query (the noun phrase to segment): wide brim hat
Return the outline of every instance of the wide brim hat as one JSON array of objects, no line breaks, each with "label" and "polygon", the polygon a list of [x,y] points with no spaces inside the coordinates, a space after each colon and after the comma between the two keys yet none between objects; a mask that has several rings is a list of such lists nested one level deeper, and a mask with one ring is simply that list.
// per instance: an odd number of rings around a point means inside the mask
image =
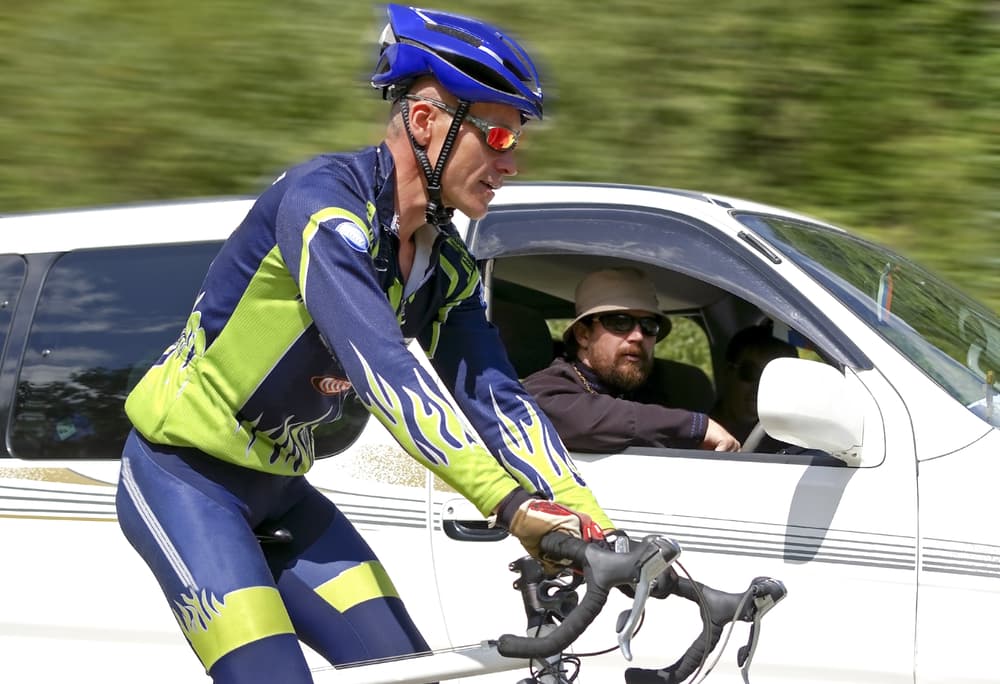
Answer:
[{"label": "wide brim hat", "polygon": [[670,319],[661,312],[653,283],[642,271],[634,268],[613,268],[593,272],[584,277],[576,287],[575,296],[576,317],[563,333],[564,342],[568,341],[574,325],[585,318],[603,313],[631,310],[646,311],[660,319],[660,331],[657,337],[658,342],[669,334],[671,327]]}]

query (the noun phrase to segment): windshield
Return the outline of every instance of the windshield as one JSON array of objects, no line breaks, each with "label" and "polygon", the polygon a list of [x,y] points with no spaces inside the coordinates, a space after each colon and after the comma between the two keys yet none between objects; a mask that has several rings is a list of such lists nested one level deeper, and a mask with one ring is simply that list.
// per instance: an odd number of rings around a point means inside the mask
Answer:
[{"label": "windshield", "polygon": [[845,304],[874,330],[908,358],[953,397],[992,425],[1000,427],[1000,399],[994,396],[1000,388],[1000,318],[984,306],[918,265],[884,248],[852,235],[823,226],[781,217],[756,214],[736,214],[734,218],[767,239]]}]

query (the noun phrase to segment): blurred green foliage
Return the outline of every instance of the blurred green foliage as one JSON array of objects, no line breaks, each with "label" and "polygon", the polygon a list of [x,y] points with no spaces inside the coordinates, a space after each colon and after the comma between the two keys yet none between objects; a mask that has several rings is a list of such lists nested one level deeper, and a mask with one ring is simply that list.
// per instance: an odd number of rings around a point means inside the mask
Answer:
[{"label": "blurred green foliage", "polygon": [[[1000,8],[994,0],[818,0],[797,6],[775,0],[623,1],[565,0],[491,2],[441,0],[432,6],[482,17],[505,27],[532,49],[543,69],[551,117],[528,134],[521,158],[522,179],[594,180],[679,187],[747,197],[796,209],[856,230],[941,272],[996,310],[1000,307]],[[307,0],[279,3],[256,0],[156,3],[143,0],[37,0],[4,5],[0,28],[0,212],[257,192],[282,168],[318,152],[358,147],[378,141],[387,108],[367,83],[382,14],[376,4]]]},{"label": "blurred green foliage", "polygon": [[656,344],[654,355],[660,358],[667,358],[701,368],[714,383],[714,371],[711,358],[711,344],[703,329],[695,321],[683,316],[670,316],[672,327],[668,336]]}]

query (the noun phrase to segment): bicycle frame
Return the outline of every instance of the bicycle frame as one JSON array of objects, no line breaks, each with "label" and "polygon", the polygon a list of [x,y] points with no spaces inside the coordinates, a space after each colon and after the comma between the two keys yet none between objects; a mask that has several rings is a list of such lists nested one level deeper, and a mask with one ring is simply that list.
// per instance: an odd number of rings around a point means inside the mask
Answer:
[{"label": "bicycle frame", "polygon": [[480,644],[447,649],[383,660],[367,661],[338,668],[328,667],[313,670],[314,684],[420,684],[529,668],[529,660],[500,656],[495,642],[485,641]]},{"label": "bicycle frame", "polygon": [[[737,621],[752,622],[750,640],[737,656],[745,684],[749,684],[749,668],[760,632],[760,618],[788,593],[781,582],[767,577],[756,577],[745,592],[733,595],[675,575],[672,580],[664,573],[680,553],[679,544],[666,538],[649,535],[636,544],[617,550],[604,549],[563,533],[551,532],[541,539],[541,551],[550,557],[570,560],[580,574],[569,583],[546,579],[539,563],[525,557],[510,564],[520,577],[513,586],[521,591],[531,636],[505,635],[473,645],[312,670],[315,684],[422,684],[530,668],[533,663],[540,665],[538,682],[569,682],[559,668],[562,659],[553,655],[565,653],[604,608],[610,589],[631,585],[632,609],[619,617],[617,628],[619,647],[626,661],[631,660],[630,642],[637,629],[647,599],[675,594],[699,603],[702,615],[702,632],[677,662],[661,669],[627,668],[624,672],[626,684],[659,684],[663,681],[679,682],[700,674],[708,656],[718,642],[725,625]],[[579,600],[574,589],[582,584],[586,587],[586,594]]]},{"label": "bicycle frame", "polygon": [[[703,632],[675,664],[659,670],[628,668],[624,673],[626,682],[633,684],[657,684],[664,681],[686,681],[692,673],[700,673],[706,657],[718,642],[724,625],[736,621],[751,622],[750,639],[737,656],[744,682],[749,683],[749,668],[760,633],[760,619],[787,594],[784,585],[779,581],[764,576],[753,579],[747,591],[740,594],[728,594],[691,581],[679,580],[672,593],[694,600],[697,594],[703,613]],[[529,668],[532,659],[500,655],[498,645],[512,635],[506,635],[499,640],[484,641],[478,644],[349,665],[338,668],[326,667],[313,670],[314,683],[319,684],[424,684],[431,681],[444,681]],[[620,637],[626,632],[619,632],[621,651],[628,660],[629,647]],[[550,675],[545,675],[539,681],[557,681]],[[712,662],[705,675],[715,666]]]},{"label": "bicycle frame", "polygon": [[[540,544],[555,557],[574,560],[589,580],[585,597],[578,603],[575,588],[580,583],[563,583],[546,580],[539,564],[525,557],[511,563],[510,568],[520,575],[514,586],[521,591],[532,637],[522,637],[509,634],[474,645],[328,668],[313,670],[315,684],[326,682],[341,684],[419,684],[528,668],[533,661],[543,667],[549,654],[565,651],[586,628],[603,607],[611,587],[629,579],[638,580],[642,590],[636,592],[632,611],[636,619],[648,595],[648,585],[681,551],[673,541],[648,537],[630,553],[599,552],[581,540],[561,534],[548,534]],[[624,653],[628,654],[628,642],[634,630],[632,625],[620,634]],[[562,676],[545,674],[539,682],[566,682]],[[544,623],[543,616],[555,614],[559,619],[558,626]],[[592,557],[591,551],[603,555],[603,559]]]}]

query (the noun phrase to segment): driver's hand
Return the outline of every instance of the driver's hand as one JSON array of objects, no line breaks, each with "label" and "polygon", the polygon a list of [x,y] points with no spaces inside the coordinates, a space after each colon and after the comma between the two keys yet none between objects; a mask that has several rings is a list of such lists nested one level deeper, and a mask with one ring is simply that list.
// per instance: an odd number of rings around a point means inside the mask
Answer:
[{"label": "driver's hand", "polygon": [[741,447],[740,442],[715,420],[708,418],[708,425],[705,436],[700,448],[710,450],[728,452],[738,452]]}]

